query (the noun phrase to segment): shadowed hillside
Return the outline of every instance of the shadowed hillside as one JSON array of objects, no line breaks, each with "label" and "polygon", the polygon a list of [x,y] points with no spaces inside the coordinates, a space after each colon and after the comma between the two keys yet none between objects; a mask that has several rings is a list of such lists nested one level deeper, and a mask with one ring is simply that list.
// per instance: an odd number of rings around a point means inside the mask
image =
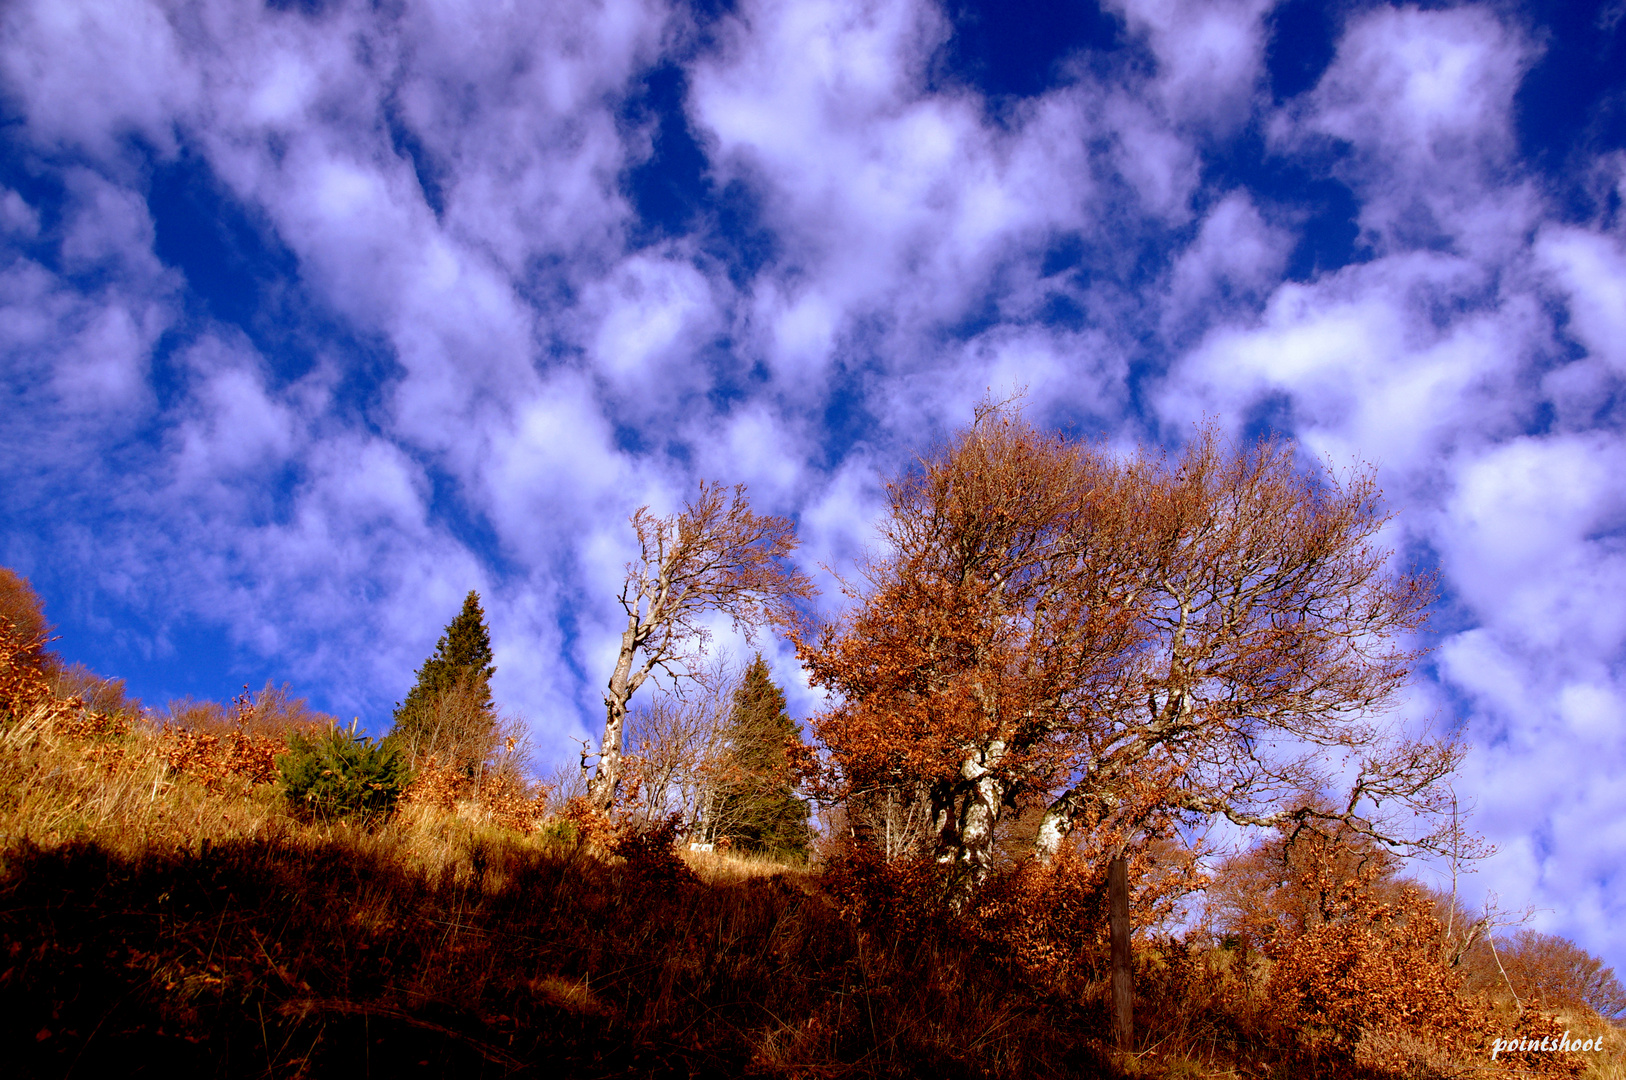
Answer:
[{"label": "shadowed hillside", "polygon": [[[1065,862],[1045,876],[1007,867],[974,912],[952,909],[930,864],[877,863],[832,846],[811,867],[676,850],[672,824],[611,825],[582,806],[498,779],[426,766],[391,809],[348,819],[288,797],[289,755],[326,737],[374,753],[281,690],[243,696],[230,708],[191,703],[156,718],[119,693],[77,696],[104,683],[81,671],[68,686],[48,652],[8,629],[0,666],[0,1031],[8,1076],[374,1076],[1193,1077],[1622,1076],[1622,1039],[1592,1011],[1565,1001],[1564,963],[1606,986],[1583,962],[1533,937],[1516,957],[1549,997],[1521,1014],[1487,987],[1459,1001],[1449,974],[1399,947],[1437,954],[1420,913],[1395,921],[1409,893],[1344,893],[1342,921],[1324,919],[1274,951],[1249,948],[1247,917],[1236,941],[1145,935],[1136,947],[1136,1044],[1129,1054],[1110,1049],[1099,885],[1089,867]],[[1608,1050],[1588,1055],[1511,1053],[1489,1063],[1494,1031],[1604,1038]],[[1263,893],[1238,871],[1230,897],[1246,917]],[[1325,989],[1325,979],[1395,995],[1352,1003]],[[1442,989],[1427,1001],[1395,982],[1435,971]],[[1427,1023],[1374,1027],[1388,1001]],[[1456,1025],[1453,1044],[1434,1040],[1434,1017]],[[1303,986],[1307,995],[1282,1012],[1282,988]],[[1377,969],[1345,947],[1359,934]]]}]

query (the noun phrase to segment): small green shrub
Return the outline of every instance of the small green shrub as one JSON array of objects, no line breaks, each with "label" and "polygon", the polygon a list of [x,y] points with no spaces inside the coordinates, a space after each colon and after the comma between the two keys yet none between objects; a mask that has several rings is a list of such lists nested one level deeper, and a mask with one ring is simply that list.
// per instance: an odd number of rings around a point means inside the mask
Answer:
[{"label": "small green shrub", "polygon": [[579,847],[583,838],[575,823],[568,820],[554,819],[541,824],[536,836],[542,842],[564,847]]},{"label": "small green shrub", "polygon": [[288,735],[288,752],[276,758],[285,796],[296,813],[315,818],[380,818],[389,815],[411,778],[407,764],[394,746],[356,736],[354,730],[335,727],[314,734],[296,733]]}]

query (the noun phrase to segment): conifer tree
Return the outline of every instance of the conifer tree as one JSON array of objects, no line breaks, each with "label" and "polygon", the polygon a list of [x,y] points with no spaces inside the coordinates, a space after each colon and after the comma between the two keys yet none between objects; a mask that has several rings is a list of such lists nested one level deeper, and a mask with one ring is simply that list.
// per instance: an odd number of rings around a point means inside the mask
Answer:
[{"label": "conifer tree", "polygon": [[396,709],[389,739],[400,746],[414,767],[432,753],[440,756],[443,764],[454,764],[447,758],[458,758],[455,764],[472,765],[484,757],[483,744],[495,729],[494,703],[490,691],[490,680],[495,672],[490,638],[477,592],[470,590],[460,611],[437,642],[436,650],[418,670],[416,683]]},{"label": "conifer tree", "polygon": [[725,737],[728,750],[719,774],[713,813],[713,835],[727,835],[738,848],[784,857],[805,858],[809,845],[809,807],[793,793],[788,748],[801,742],[799,725],[787,714],[785,693],[772,681],[768,667],[759,652],[745,672],[735,697]]}]

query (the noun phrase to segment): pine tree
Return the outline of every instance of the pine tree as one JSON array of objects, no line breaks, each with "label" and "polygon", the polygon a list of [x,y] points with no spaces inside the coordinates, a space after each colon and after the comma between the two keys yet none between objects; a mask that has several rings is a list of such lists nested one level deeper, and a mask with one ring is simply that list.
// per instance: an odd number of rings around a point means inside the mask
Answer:
[{"label": "pine tree", "polygon": [[460,611],[437,642],[436,650],[418,670],[416,683],[396,709],[389,740],[400,747],[414,767],[433,753],[441,758],[442,764],[474,765],[486,755],[484,744],[495,730],[494,706],[489,682],[495,672],[490,638],[477,592],[470,590]]},{"label": "pine tree", "polygon": [[788,715],[784,692],[773,682],[765,662],[759,653],[746,671],[735,696],[725,738],[729,748],[718,780],[713,812],[713,834],[728,835],[735,846],[747,851],[768,853],[783,858],[805,858],[810,842],[808,803],[796,796],[791,783],[788,748],[801,742],[800,726]]}]

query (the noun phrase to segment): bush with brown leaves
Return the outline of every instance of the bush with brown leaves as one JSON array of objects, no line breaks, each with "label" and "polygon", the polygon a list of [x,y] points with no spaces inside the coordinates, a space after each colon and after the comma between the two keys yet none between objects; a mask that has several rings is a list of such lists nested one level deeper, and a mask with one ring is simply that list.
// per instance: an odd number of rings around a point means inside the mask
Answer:
[{"label": "bush with brown leaves", "polygon": [[[1388,877],[1383,859],[1351,859],[1347,844],[1319,834],[1304,834],[1291,846],[1297,868],[1292,894],[1313,899],[1293,921],[1278,924],[1262,945],[1272,964],[1265,990],[1267,1010],[1275,1021],[1321,1055],[1405,1074],[1425,1065],[1431,1057],[1488,1062],[1492,1039],[1527,1040],[1532,1044],[1563,1035],[1563,1025],[1550,1014],[1528,1009],[1509,1022],[1488,999],[1466,994],[1462,970],[1449,962],[1446,929],[1436,915],[1435,899],[1420,888]],[[1585,1065],[1579,1055],[1526,1050],[1501,1051],[1497,1062],[1541,1076],[1577,1076]]]}]

